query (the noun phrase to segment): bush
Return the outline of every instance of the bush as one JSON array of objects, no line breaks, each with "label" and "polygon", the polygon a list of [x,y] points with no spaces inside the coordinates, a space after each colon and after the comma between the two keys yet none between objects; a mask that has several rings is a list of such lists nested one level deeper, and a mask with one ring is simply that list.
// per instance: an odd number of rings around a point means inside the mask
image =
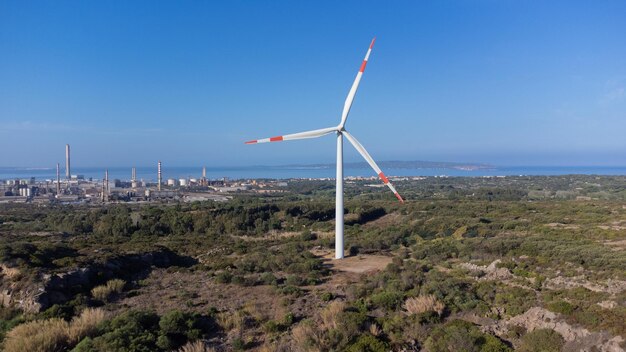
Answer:
[{"label": "bush", "polygon": [[38,320],[22,324],[17,326],[7,333],[4,345],[4,351],[9,352],[40,351],[44,352],[60,350],[68,345],[68,338],[67,334],[68,328],[68,323],[60,318],[53,318],[45,320]]},{"label": "bush", "polygon": [[122,350],[143,351],[157,351],[160,349],[156,345],[159,318],[155,313],[139,311],[128,311],[103,324],[102,329],[103,334],[92,339],[80,343],[80,348],[76,350],[80,352],[95,351],[118,351]]},{"label": "bush", "polygon": [[107,314],[103,309],[95,308],[86,308],[78,317],[74,317],[69,325],[68,338],[70,345],[76,344],[86,336],[94,336],[98,331],[97,326],[107,318]]},{"label": "bush", "polygon": [[371,296],[371,300],[373,304],[379,307],[384,308],[390,310],[394,310],[398,307],[403,298],[403,294],[399,292],[391,291],[385,291],[378,293]]},{"label": "bush", "polygon": [[92,296],[99,301],[106,302],[110,299],[115,295],[118,295],[122,293],[126,282],[123,280],[118,279],[114,279],[109,281],[104,285],[94,287],[91,291]]},{"label": "bush", "polygon": [[559,352],[564,344],[564,340],[560,334],[551,329],[537,329],[523,336],[519,351],[526,352],[542,351],[543,352]]},{"label": "bush", "polygon": [[336,329],[338,326],[338,322],[339,316],[345,308],[345,303],[340,301],[333,301],[320,312],[320,316],[322,321],[321,326],[322,330]]},{"label": "bush", "polygon": [[430,352],[465,351],[480,351],[499,352],[510,351],[510,348],[494,336],[482,333],[476,326],[468,322],[459,320],[455,320],[435,329],[426,341],[425,348]]},{"label": "bush", "polygon": [[0,307],[0,342],[4,340],[6,332],[12,329],[16,326],[23,323],[24,319],[22,315],[18,310]]},{"label": "bush", "polygon": [[388,350],[388,346],[382,341],[371,335],[367,334],[361,336],[357,341],[348,348],[348,352],[384,352]]},{"label": "bush", "polygon": [[442,314],[445,307],[444,304],[437,300],[437,298],[433,295],[419,295],[421,296],[408,298],[403,305],[403,307],[409,315],[414,315],[426,312],[431,311],[438,313],[438,316]]},{"label": "bush", "polygon": [[556,301],[549,304],[548,307],[549,310],[554,312],[568,315],[572,314],[575,308],[573,305],[565,301]]},{"label": "bush", "polygon": [[224,271],[217,274],[216,279],[217,282],[223,284],[230,283],[232,279],[233,275],[231,273]]},{"label": "bush", "polygon": [[301,241],[313,241],[317,239],[317,235],[313,233],[309,230],[306,230],[301,233],[300,238]]},{"label": "bush", "polygon": [[280,331],[281,327],[277,322],[273,320],[268,320],[263,326],[263,328],[266,333],[275,333],[279,331]]},{"label": "bush", "polygon": [[333,298],[333,294],[329,292],[325,292],[321,294],[320,297],[321,300],[327,302],[332,300]]},{"label": "bush", "polygon": [[270,272],[266,272],[261,275],[260,280],[263,284],[268,285],[275,285],[277,284],[277,280],[275,276]]},{"label": "bush", "polygon": [[4,346],[4,351],[43,351],[41,352],[63,350],[73,346],[78,342],[87,336],[93,336],[97,331],[97,326],[106,319],[106,313],[101,309],[94,309],[90,308],[84,310],[80,315],[76,317],[69,323],[62,319],[58,318],[54,318],[43,320],[37,320],[19,325],[7,333],[6,340]]}]

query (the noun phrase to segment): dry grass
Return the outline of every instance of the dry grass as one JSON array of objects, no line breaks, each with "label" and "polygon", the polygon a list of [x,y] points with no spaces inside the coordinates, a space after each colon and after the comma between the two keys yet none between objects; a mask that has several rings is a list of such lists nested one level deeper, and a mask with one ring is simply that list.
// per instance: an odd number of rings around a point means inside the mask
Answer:
[{"label": "dry grass", "polygon": [[305,321],[293,328],[291,332],[292,341],[294,346],[293,347],[295,351],[308,352],[316,352],[321,350],[317,346],[317,342],[319,339],[313,327],[310,323],[310,321]]},{"label": "dry grass", "polygon": [[333,301],[325,308],[320,312],[321,324],[321,329],[324,330],[336,329],[338,326],[338,318],[340,314],[344,311],[345,307],[345,303],[340,301]]},{"label": "dry grass", "polygon": [[96,309],[88,308],[83,311],[80,316],[75,317],[70,323],[58,318],[54,318],[45,320],[37,320],[19,325],[7,333],[4,345],[4,351],[11,352],[36,351],[41,352],[66,350],[69,347],[73,346],[85,337],[92,335],[96,332],[96,326],[106,319],[106,313],[101,309]]},{"label": "dry grass", "polygon": [[403,305],[403,307],[408,315],[420,314],[421,313],[431,311],[437,312],[440,316],[443,312],[445,306],[442,302],[438,301],[434,295],[419,295],[421,296],[408,298]]},{"label": "dry grass", "polygon": [[246,313],[250,315],[254,320],[258,322],[262,322],[268,320],[269,318],[268,314],[265,312],[261,304],[258,302],[248,301],[245,305],[243,309]]},{"label": "dry grass", "polygon": [[99,286],[95,287],[91,290],[92,297],[96,299],[104,302],[108,300],[113,294],[119,294],[123,292],[124,287],[126,283],[124,280],[118,279],[114,279],[109,281],[104,285]]},{"label": "dry grass", "polygon": [[243,331],[243,329],[245,326],[246,312],[241,310],[240,310],[233,313],[229,311],[221,312],[216,315],[216,320],[218,324],[226,331],[233,330],[237,332]]},{"label": "dry grass", "polygon": [[9,267],[5,265],[0,265],[0,273],[4,275],[8,279],[12,281],[18,281],[22,276],[21,272],[18,268]]},{"label": "dry grass", "polygon": [[97,326],[107,318],[107,314],[103,309],[97,308],[88,308],[83,310],[80,316],[74,317],[69,325],[68,334],[68,340],[71,345],[76,344],[82,340],[85,336],[93,336],[97,331]]},{"label": "dry grass", "polygon": [[189,342],[183,346],[177,351],[179,352],[213,352],[217,351],[213,348],[207,346],[204,342],[200,340],[195,340],[197,341]]},{"label": "dry grass", "polygon": [[379,326],[375,323],[371,323],[369,326],[369,331],[372,335],[377,337],[378,336],[382,333],[382,331]]},{"label": "dry grass", "polygon": [[63,350],[67,343],[68,338],[67,333],[69,325],[67,322],[59,318],[44,320],[38,320],[22,324],[17,326],[7,333],[3,347],[5,352],[16,352],[35,351],[42,352]]}]

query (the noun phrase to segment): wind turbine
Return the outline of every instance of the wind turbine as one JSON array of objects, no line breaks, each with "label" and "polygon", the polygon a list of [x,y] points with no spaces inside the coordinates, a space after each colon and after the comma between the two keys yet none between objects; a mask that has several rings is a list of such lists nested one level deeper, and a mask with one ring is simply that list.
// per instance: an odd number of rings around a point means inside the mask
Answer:
[{"label": "wind turbine", "polygon": [[351,88],[345,101],[340,123],[338,126],[303,132],[249,141],[244,144],[252,144],[314,138],[320,137],[328,134],[335,133],[337,137],[336,189],[336,218],[335,259],[342,259],[344,256],[344,219],[343,184],[343,136],[345,136],[348,140],[363,157],[374,170],[380,178],[393,192],[400,202],[404,202],[402,198],[363,146],[345,128],[345,124],[356,93],[371,52],[376,38],[374,38],[369,47]]}]

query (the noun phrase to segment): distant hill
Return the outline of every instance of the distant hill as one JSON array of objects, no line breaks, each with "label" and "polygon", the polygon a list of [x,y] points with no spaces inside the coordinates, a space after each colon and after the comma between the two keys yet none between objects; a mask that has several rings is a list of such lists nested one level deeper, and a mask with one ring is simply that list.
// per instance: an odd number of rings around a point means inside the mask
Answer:
[{"label": "distant hill", "polygon": [[[424,161],[383,161],[377,163],[381,168],[392,169],[445,169],[468,170],[493,169],[495,166],[479,163],[466,163],[446,162]],[[276,166],[276,168],[281,168],[285,167],[294,168],[313,168],[317,169],[324,168],[334,168],[336,164],[291,164],[293,165]],[[369,165],[365,162],[358,162],[354,163],[344,163],[344,168],[369,168]]]}]

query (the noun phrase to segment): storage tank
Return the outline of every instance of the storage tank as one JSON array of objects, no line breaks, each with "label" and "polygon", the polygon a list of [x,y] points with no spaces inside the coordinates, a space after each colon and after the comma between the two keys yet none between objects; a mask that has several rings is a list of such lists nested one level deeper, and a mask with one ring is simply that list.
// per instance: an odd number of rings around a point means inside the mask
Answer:
[{"label": "storage tank", "polygon": [[176,186],[176,180],[171,178],[167,180],[167,185],[170,186]]},{"label": "storage tank", "polygon": [[181,178],[180,180],[179,178],[179,182],[180,186],[187,186],[188,184],[187,179]]}]

